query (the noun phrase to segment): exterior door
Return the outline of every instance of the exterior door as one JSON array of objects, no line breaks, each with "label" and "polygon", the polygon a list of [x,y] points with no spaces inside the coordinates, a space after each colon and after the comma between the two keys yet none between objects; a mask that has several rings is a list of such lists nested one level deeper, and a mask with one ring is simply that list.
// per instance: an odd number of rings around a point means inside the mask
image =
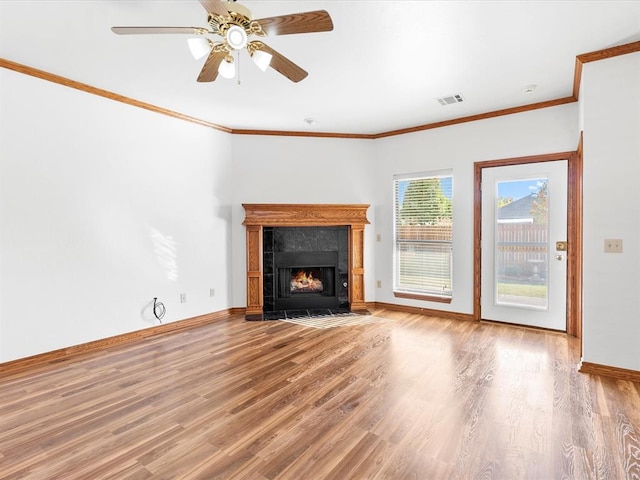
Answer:
[{"label": "exterior door", "polygon": [[567,229],[567,160],[554,161],[486,168],[482,172],[481,314],[483,319],[543,328],[566,331],[566,289],[567,267],[566,251]]}]

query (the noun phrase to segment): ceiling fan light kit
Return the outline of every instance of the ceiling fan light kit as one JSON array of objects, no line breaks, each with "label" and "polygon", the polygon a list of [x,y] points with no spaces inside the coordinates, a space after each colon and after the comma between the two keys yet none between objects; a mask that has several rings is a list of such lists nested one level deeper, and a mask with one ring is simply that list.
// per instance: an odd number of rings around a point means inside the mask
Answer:
[{"label": "ceiling fan light kit", "polygon": [[212,45],[211,41],[206,38],[202,37],[198,37],[194,38],[190,38],[187,40],[189,49],[195,60],[198,60],[208,55],[211,51]]},{"label": "ceiling fan light kit", "polygon": [[268,53],[261,50],[255,50],[251,56],[252,59],[259,69],[265,72],[270,65],[271,59],[272,59],[272,55]]},{"label": "ceiling fan light kit", "polygon": [[[236,75],[231,52],[246,49],[255,64],[264,72],[269,66],[293,82],[298,82],[307,77],[307,72],[287,58],[260,41],[248,41],[251,35],[262,36],[322,32],[334,30],[330,15],[324,10],[320,10],[272,17],[254,20],[251,11],[246,7],[233,1],[213,0],[199,0],[207,12],[207,20],[208,28],[194,27],[112,27],[113,32],[120,35],[141,34],[189,34],[198,36],[187,40],[190,52],[196,60],[208,56],[198,77],[198,82],[210,82],[215,80],[218,74],[224,78],[232,78]],[[215,43],[204,35],[219,35],[223,41]]]},{"label": "ceiling fan light kit", "polygon": [[227,79],[231,79],[235,77],[235,70],[234,60],[231,55],[227,55],[224,59],[220,64],[218,68],[218,72],[222,77]]}]

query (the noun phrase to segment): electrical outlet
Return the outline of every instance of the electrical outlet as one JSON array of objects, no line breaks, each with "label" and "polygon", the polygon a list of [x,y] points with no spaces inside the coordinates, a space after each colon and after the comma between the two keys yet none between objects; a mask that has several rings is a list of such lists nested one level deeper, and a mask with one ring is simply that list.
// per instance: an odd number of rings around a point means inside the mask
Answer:
[{"label": "electrical outlet", "polygon": [[382,283],[381,280],[377,280],[376,282],[377,288],[381,288],[382,287]]},{"label": "electrical outlet", "polygon": [[622,253],[623,251],[622,243],[622,239],[605,239],[604,244],[604,252],[607,253]]},{"label": "electrical outlet", "polygon": [[187,299],[186,301],[186,293],[181,293],[180,296],[180,303],[186,303]]},{"label": "electrical outlet", "polygon": [[210,297],[214,297],[215,295],[215,290],[214,288],[210,288],[210,294],[209,292]]}]

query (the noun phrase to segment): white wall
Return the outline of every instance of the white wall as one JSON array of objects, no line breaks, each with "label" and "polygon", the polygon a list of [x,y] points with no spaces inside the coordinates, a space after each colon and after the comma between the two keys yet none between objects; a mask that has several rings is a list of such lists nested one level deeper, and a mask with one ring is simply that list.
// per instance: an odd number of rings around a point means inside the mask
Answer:
[{"label": "white wall", "polygon": [[[577,147],[579,119],[585,132],[584,143],[584,361],[640,370],[639,275],[639,200],[635,182],[640,169],[640,64],[637,53],[584,65],[581,105],[573,104],[371,141],[346,139],[230,135],[0,69],[0,312],[0,362],[136,330],[156,324],[147,307],[155,295],[167,305],[167,322],[245,304],[245,238],[242,203],[371,203],[365,241],[365,300],[472,313],[473,252],[473,162],[573,150]],[[392,293],[392,174],[454,168],[454,299],[450,305],[395,298]],[[603,254],[603,238],[623,238],[625,251],[620,255]],[[177,303],[181,292],[187,293],[187,304]],[[209,288],[216,288],[216,297],[209,298]]]},{"label": "white wall", "polygon": [[[584,158],[584,277],[583,361],[640,371],[640,191],[637,186],[640,175],[640,52],[585,64],[583,68],[581,93]],[[604,242],[606,238],[623,239],[623,254],[604,254]]]},{"label": "white wall", "polygon": [[[148,307],[156,295],[167,307],[165,323],[227,308],[231,305],[230,276],[230,135],[9,71],[0,68],[0,362],[10,360],[149,327],[158,323]],[[187,303],[179,304],[179,293],[187,293]],[[216,297],[209,298],[209,288],[216,289]]]},{"label": "white wall", "polygon": [[[375,212],[377,233],[382,236],[376,252],[376,274],[383,287],[376,290],[376,301],[470,314],[473,310],[473,226],[474,162],[576,150],[578,140],[578,108],[576,103],[561,106],[462,124],[378,140],[376,146],[376,202]],[[453,298],[451,304],[402,299],[393,297],[393,199],[392,180],[394,174],[420,172],[440,169],[453,169],[453,227],[454,235]]]},{"label": "white wall", "polygon": [[233,196],[233,264],[233,306],[246,306],[246,257],[245,253],[246,235],[242,222],[245,218],[242,203],[317,203],[372,204],[368,211],[368,218],[372,225],[365,226],[365,297],[367,301],[374,301],[375,255],[374,233],[375,227],[374,203],[376,186],[374,181],[375,163],[375,143],[368,140],[234,135],[233,140],[233,177],[235,181]]},{"label": "white wall", "polygon": [[[576,103],[552,108],[372,141],[363,140],[291,137],[247,136],[233,136],[233,176],[236,184],[233,197],[233,305],[246,306],[245,263],[245,231],[241,224],[245,216],[241,203],[371,203],[367,218],[372,222],[365,228],[365,300],[468,313],[473,311],[473,163],[477,161],[576,150],[578,138],[578,116]],[[451,305],[398,298],[393,297],[392,188],[393,174],[415,172],[447,168],[454,168],[454,290],[454,297]],[[376,288],[376,280],[381,280],[382,288]],[[379,233],[381,242],[375,241]]]}]

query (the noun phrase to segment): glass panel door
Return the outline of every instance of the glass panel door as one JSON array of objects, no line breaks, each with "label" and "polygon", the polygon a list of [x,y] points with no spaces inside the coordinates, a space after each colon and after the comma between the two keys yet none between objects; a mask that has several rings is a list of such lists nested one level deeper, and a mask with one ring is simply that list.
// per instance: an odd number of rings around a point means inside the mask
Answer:
[{"label": "glass panel door", "polygon": [[555,242],[565,242],[567,233],[567,160],[485,168],[482,174],[482,196],[481,315],[483,319],[566,331],[566,251],[556,251]]}]

